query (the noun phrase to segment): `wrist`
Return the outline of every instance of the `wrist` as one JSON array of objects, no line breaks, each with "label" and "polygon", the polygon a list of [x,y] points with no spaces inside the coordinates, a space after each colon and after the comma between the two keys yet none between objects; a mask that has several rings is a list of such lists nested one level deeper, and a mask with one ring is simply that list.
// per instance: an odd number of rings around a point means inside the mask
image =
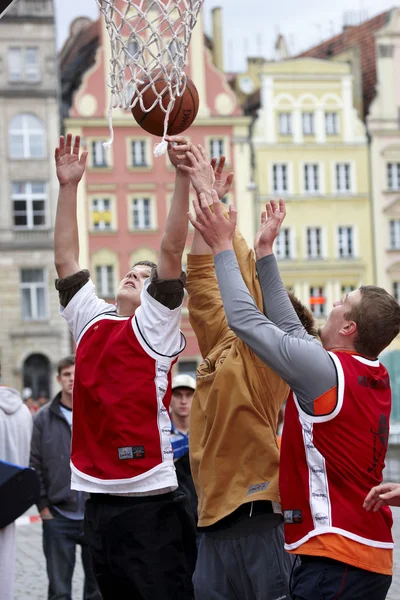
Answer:
[{"label": "wrist", "polygon": [[266,245],[268,246],[257,247],[255,250],[256,260],[260,260],[260,259],[273,254],[273,249],[272,245]]},{"label": "wrist", "polygon": [[78,186],[79,182],[64,182],[66,183],[59,182],[60,189],[69,189],[74,190],[78,188]]},{"label": "wrist", "polygon": [[221,253],[221,252],[229,250],[233,250],[233,244],[232,240],[228,240],[228,241],[218,243],[212,247],[212,251],[214,256]]}]

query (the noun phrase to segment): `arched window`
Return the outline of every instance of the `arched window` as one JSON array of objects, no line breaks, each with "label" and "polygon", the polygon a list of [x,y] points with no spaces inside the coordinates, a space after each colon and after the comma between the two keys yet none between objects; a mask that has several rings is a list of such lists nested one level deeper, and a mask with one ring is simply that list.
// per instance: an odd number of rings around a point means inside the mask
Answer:
[{"label": "arched window", "polygon": [[32,389],[32,396],[36,399],[41,393],[46,392],[48,397],[50,396],[50,383],[51,371],[49,359],[45,356],[41,354],[31,354],[25,360],[23,368],[23,387]]},{"label": "arched window", "polygon": [[19,114],[12,118],[9,125],[9,154],[11,159],[42,159],[46,157],[45,129],[43,124],[36,116],[29,114]]}]

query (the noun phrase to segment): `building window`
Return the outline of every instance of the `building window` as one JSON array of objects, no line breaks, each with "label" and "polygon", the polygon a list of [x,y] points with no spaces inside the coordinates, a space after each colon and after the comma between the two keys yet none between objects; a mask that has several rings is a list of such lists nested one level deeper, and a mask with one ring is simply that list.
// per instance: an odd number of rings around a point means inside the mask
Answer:
[{"label": "building window", "polygon": [[322,258],[322,231],[320,227],[308,227],[307,230],[307,255],[309,259]]},{"label": "building window", "polygon": [[319,164],[304,164],[304,187],[306,192],[315,193],[320,191]]},{"label": "building window", "polygon": [[273,191],[279,193],[288,192],[288,164],[273,164]]},{"label": "building window", "polygon": [[146,140],[135,140],[131,142],[132,162],[132,167],[144,167],[148,166],[147,158],[146,153]]},{"label": "building window", "polygon": [[112,230],[112,222],[111,199],[109,198],[92,198],[91,217],[92,229],[95,231],[108,231]]},{"label": "building window", "polygon": [[400,281],[394,281],[392,284],[393,297],[395,298],[397,302],[400,302]]},{"label": "building window", "polygon": [[315,132],[314,127],[314,113],[308,112],[302,114],[303,134],[306,135],[314,135]]},{"label": "building window", "polygon": [[310,287],[310,307],[315,317],[324,317],[325,311],[326,299],[324,293],[324,287]]},{"label": "building window", "polygon": [[46,275],[44,269],[21,269],[20,274],[20,283],[22,302],[22,320],[42,320],[47,318],[46,287],[47,289]]},{"label": "building window", "polygon": [[98,295],[104,298],[109,298],[114,296],[114,283],[115,279],[114,272],[114,267],[111,265],[102,265],[100,266],[96,266],[96,286]]},{"label": "building window", "polygon": [[177,365],[179,374],[185,374],[190,375],[194,378],[196,378],[197,362],[195,361],[187,361],[179,360],[178,364]]},{"label": "building window", "polygon": [[10,158],[15,159],[42,159],[46,157],[45,140],[45,130],[41,121],[35,116],[28,114],[21,114],[14,117],[9,124],[9,148]]},{"label": "building window", "polygon": [[395,219],[397,220],[391,220],[390,223],[390,248],[393,250],[400,250],[400,219]]},{"label": "building window", "polygon": [[211,158],[215,158],[218,160],[223,156],[225,155],[225,148],[224,139],[220,139],[214,138],[216,139],[211,139],[209,143],[210,149],[210,156]]},{"label": "building window", "polygon": [[394,46],[393,44],[389,44],[385,45],[380,44],[378,47],[379,57],[382,58],[393,58]]},{"label": "building window", "polygon": [[351,285],[343,285],[341,286],[341,290],[342,298],[343,298],[348,294],[355,290],[356,289],[355,286]]},{"label": "building window", "polygon": [[350,258],[354,257],[354,246],[353,231],[353,227],[349,226],[342,226],[338,228],[338,242],[339,258]]},{"label": "building window", "polygon": [[40,81],[40,72],[38,48],[32,47],[21,48],[17,47],[13,47],[8,49],[8,74],[10,82],[23,82],[34,83]]},{"label": "building window", "polygon": [[336,165],[336,191],[340,193],[347,192],[351,192],[351,165],[348,163],[340,163]]},{"label": "building window", "polygon": [[107,151],[102,140],[93,140],[92,143],[92,163],[93,167],[100,168],[105,168],[109,166],[108,162]]},{"label": "building window", "polygon": [[13,219],[15,228],[27,229],[44,228],[47,224],[47,199],[46,184],[43,182],[13,182],[12,187]]},{"label": "building window", "polygon": [[280,113],[279,116],[279,131],[280,135],[291,135],[292,133],[292,117],[291,113],[286,112],[284,113]]},{"label": "building window", "polygon": [[151,206],[151,198],[136,198],[132,200],[132,217],[133,229],[140,230],[152,229]]},{"label": "building window", "polygon": [[400,190],[400,163],[396,162],[397,163],[387,163],[387,180],[388,190],[392,191],[396,191]]},{"label": "building window", "polygon": [[325,126],[326,134],[329,135],[338,135],[339,131],[339,124],[338,113],[334,112],[326,112],[325,115]]},{"label": "building window", "polygon": [[282,228],[279,233],[276,239],[275,244],[274,252],[278,260],[279,259],[289,259],[292,257],[291,244],[291,235],[290,228]]}]

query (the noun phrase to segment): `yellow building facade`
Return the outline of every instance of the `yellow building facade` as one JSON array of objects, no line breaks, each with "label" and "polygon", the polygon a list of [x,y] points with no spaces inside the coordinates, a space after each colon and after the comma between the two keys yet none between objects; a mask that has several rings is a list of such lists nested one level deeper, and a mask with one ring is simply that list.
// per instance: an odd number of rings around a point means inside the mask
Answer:
[{"label": "yellow building facade", "polygon": [[[255,213],[260,214],[269,198],[284,197],[287,208],[287,216],[275,247],[285,285],[293,290],[302,301],[310,306],[316,317],[323,318],[328,314],[333,302],[360,285],[374,283],[372,230],[369,191],[369,170],[367,138],[364,124],[359,119],[353,105],[352,76],[348,64],[306,58],[259,64],[260,107],[253,131],[252,142],[255,161],[255,184],[254,201]],[[254,234],[258,224],[254,218]],[[255,81],[254,68],[251,77]]]}]

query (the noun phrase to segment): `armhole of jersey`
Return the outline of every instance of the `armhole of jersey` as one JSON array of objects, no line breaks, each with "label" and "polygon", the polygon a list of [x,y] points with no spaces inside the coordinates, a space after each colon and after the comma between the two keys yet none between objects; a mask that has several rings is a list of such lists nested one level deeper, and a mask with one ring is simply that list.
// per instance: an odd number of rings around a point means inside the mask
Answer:
[{"label": "armhole of jersey", "polygon": [[89,328],[97,321],[108,318],[111,320],[125,320],[130,317],[122,317],[118,315],[114,312],[106,311],[108,312],[100,313],[91,318],[88,323],[83,327],[76,340],[76,346],[78,346],[82,338]]},{"label": "armhole of jersey", "polygon": [[344,372],[339,358],[332,352],[328,351],[328,354],[334,364],[336,372],[337,384],[336,388],[337,390],[337,396],[335,408],[330,413],[316,416],[311,415],[303,410],[294,392],[293,391],[293,396],[296,407],[300,416],[306,421],[314,423],[320,423],[327,422],[334,419],[340,412],[343,406],[344,392]]},{"label": "armhole of jersey", "polygon": [[180,349],[175,353],[171,355],[165,355],[158,352],[150,346],[140,329],[138,322],[135,316],[132,319],[132,326],[133,330],[136,335],[139,342],[145,352],[150,356],[156,360],[162,360],[163,358],[169,362],[173,360],[185,349],[186,345],[186,339],[181,330],[180,335],[181,345]]}]

